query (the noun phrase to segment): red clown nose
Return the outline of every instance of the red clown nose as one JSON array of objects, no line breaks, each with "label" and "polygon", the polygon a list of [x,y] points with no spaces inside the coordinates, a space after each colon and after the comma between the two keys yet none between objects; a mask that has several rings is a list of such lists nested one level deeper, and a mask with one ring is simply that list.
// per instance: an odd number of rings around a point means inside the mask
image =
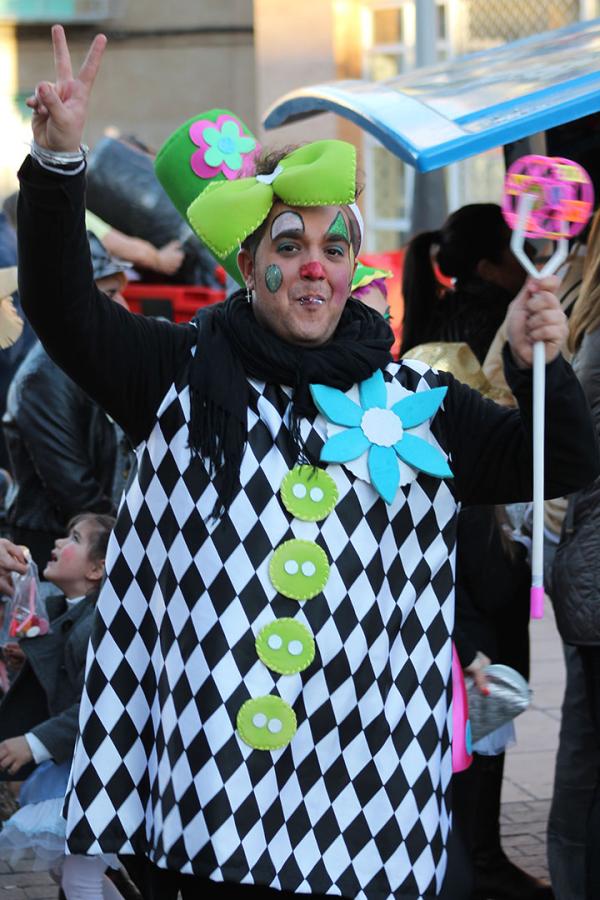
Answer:
[{"label": "red clown nose", "polygon": [[326,278],[325,271],[320,262],[314,261],[302,265],[300,271],[300,277],[312,280],[318,280]]}]

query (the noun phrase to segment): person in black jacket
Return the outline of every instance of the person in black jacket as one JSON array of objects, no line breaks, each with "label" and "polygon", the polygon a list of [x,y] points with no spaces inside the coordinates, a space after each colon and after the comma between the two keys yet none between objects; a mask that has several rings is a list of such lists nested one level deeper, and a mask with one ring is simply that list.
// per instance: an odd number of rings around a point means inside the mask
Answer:
[{"label": "person in black jacket", "polygon": [[[558,900],[595,900],[600,894],[600,607],[598,600],[600,587],[600,480],[596,480],[570,497],[561,537],[554,560],[551,592],[558,630],[564,642],[566,678],[552,802],[548,826],[548,851]],[[593,221],[584,262],[582,285],[570,318],[569,348],[573,353],[573,368],[588,399],[596,429],[600,432],[600,215],[597,211]]]},{"label": "person in black jacket", "polygon": [[[38,341],[20,365],[9,390],[3,428],[9,451],[14,481],[7,498],[7,522],[11,539],[28,547],[41,573],[48,561],[55,540],[63,535],[68,521],[81,510],[113,515],[118,498],[113,498],[113,483],[119,436],[113,422],[93,400],[53,362]],[[95,282],[114,301],[124,303],[121,292],[126,281],[125,264],[109,254],[93,234],[88,233]]]},{"label": "person in black jacket", "polygon": [[[456,608],[453,638],[463,669],[474,678],[477,687],[485,693],[487,689],[485,669],[492,662],[511,666],[527,679],[529,675],[529,599],[531,574],[527,558],[527,541],[513,525],[505,506],[472,505],[462,509],[458,515],[456,570]],[[504,748],[513,742],[509,727],[474,745],[472,766],[453,775],[454,850],[449,854],[449,873],[442,898],[448,900],[468,896],[469,900],[552,900],[552,888],[514,865],[503,851],[500,838],[500,805],[505,756]],[[480,391],[483,396],[501,402],[505,395],[488,382],[472,351],[466,343],[431,342],[407,351],[407,358],[416,359],[448,372]],[[469,856],[464,859],[463,844]],[[460,893],[467,883],[467,894]]]}]

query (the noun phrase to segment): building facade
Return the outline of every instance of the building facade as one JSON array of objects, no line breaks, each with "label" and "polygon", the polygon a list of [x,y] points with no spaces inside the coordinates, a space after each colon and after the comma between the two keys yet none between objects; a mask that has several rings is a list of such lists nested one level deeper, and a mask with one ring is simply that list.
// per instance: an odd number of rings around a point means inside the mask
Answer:
[{"label": "building facade", "polygon": [[[53,20],[65,22],[74,59],[79,64],[94,32],[104,30],[110,42],[101,74],[95,89],[87,139],[91,145],[111,126],[156,148],[182,121],[204,108],[223,106],[235,110],[255,131],[263,142],[278,144],[327,137],[343,137],[358,145],[368,188],[361,199],[367,227],[367,250],[377,252],[399,248],[411,234],[415,172],[347,120],[328,114],[266,133],[259,128],[262,115],[275,100],[288,91],[303,85],[344,78],[386,79],[410,70],[416,63],[416,0],[247,0],[122,0],[0,0],[0,111],[5,139],[0,147],[0,195],[14,189],[16,168],[29,138],[29,114],[23,102],[39,79],[52,74],[48,27]],[[435,34],[428,35],[438,61],[600,15],[600,0],[436,0]],[[447,209],[452,210],[468,202],[496,200],[501,194],[504,165],[500,148],[448,168],[444,173]]]}]

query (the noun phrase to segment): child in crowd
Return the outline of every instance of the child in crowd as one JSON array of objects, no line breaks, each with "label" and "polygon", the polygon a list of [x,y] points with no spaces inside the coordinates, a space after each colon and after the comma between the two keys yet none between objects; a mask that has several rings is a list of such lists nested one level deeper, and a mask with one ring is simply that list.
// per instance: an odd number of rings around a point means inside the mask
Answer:
[{"label": "child in crowd", "polygon": [[[106,547],[115,520],[105,514],[83,513],[70,521],[67,537],[57,540],[43,575],[59,589],[61,594],[46,598],[51,627],[50,633],[20,643],[12,652],[23,656],[23,664],[0,706],[0,778],[27,778],[21,788],[20,799],[21,808],[6,822],[0,836],[0,855],[18,858],[26,849],[34,851],[36,868],[49,868],[54,873],[62,867],[62,884],[67,900],[91,897],[115,900],[122,896],[103,874],[110,860],[72,856],[64,858],[65,828],[62,809],[78,728],[78,719],[86,656],[96,599],[103,576]],[[6,540],[0,540],[0,575],[5,589],[10,571],[24,571],[26,559],[23,549]]]}]

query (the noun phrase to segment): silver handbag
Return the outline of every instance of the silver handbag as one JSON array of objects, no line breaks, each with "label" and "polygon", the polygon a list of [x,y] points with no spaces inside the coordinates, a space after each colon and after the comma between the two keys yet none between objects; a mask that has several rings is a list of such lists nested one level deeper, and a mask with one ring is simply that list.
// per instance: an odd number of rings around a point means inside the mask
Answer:
[{"label": "silver handbag", "polygon": [[525,710],[530,704],[532,692],[527,681],[516,671],[510,667],[502,664],[491,664],[485,670],[490,693],[486,697],[476,686],[473,678],[467,675],[465,681],[467,692],[472,739],[474,743],[513,719]]}]

